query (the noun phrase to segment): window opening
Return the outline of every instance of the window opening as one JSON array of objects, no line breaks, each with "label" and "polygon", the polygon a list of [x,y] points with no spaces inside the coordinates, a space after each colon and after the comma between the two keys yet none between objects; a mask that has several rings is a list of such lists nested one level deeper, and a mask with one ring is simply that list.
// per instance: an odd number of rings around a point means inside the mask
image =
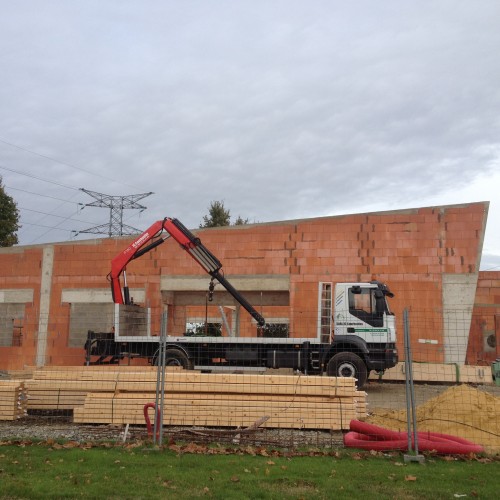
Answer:
[{"label": "window opening", "polygon": [[267,322],[262,329],[262,336],[269,338],[289,338],[289,323],[277,323]]}]

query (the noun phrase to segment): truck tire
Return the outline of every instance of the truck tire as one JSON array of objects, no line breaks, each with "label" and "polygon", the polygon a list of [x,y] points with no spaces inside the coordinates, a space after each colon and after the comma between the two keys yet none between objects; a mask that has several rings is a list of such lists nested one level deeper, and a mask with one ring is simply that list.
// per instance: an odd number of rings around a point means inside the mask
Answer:
[{"label": "truck tire", "polygon": [[328,376],[343,377],[353,377],[357,379],[356,385],[359,388],[363,387],[367,380],[368,376],[367,367],[361,358],[357,354],[350,352],[341,352],[334,355],[329,361],[327,365],[326,370]]},{"label": "truck tire", "polygon": [[[165,366],[179,366],[187,370],[193,370],[193,364],[184,351],[179,349],[173,348],[165,350]],[[159,352],[157,351],[153,359],[153,364],[157,366],[159,362]]]}]

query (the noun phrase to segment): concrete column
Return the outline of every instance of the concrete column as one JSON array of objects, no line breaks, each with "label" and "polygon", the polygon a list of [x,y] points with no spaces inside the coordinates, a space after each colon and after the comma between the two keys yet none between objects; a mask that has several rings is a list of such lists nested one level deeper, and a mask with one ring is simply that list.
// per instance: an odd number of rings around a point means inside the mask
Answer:
[{"label": "concrete column", "polygon": [[232,336],[235,337],[239,337],[240,335],[240,314],[241,306],[237,303],[233,312],[232,329]]},{"label": "concrete column", "polygon": [[40,294],[40,307],[38,325],[38,327],[36,361],[36,366],[44,366],[46,361],[46,352],[48,337],[48,330],[50,303],[52,278],[53,273],[54,253],[54,248],[51,244],[43,248]]},{"label": "concrete column", "polygon": [[444,333],[444,345],[445,363],[451,363],[465,364],[465,362],[473,309],[478,277],[477,273],[471,274],[443,274],[443,311]]}]

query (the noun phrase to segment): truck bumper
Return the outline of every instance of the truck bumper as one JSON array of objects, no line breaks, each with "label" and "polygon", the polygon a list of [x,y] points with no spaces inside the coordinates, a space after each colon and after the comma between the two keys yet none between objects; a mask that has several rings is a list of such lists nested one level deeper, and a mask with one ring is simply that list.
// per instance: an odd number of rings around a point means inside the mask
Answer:
[{"label": "truck bumper", "polygon": [[369,370],[378,371],[383,371],[387,369],[395,366],[398,362],[398,354],[397,350],[395,346],[386,346],[386,348],[375,351],[374,350],[370,351],[370,358],[367,364]]}]

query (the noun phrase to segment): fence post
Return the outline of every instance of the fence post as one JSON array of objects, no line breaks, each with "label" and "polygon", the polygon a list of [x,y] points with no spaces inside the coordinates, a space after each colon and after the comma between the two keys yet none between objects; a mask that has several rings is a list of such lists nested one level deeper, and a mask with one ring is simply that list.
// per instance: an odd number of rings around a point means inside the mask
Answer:
[{"label": "fence post", "polygon": [[157,360],[157,379],[156,388],[155,411],[154,433],[153,442],[156,445],[161,446],[163,441],[163,424],[165,381],[165,375],[166,369],[165,364],[166,340],[167,318],[167,313],[163,312],[162,316],[159,346]]},{"label": "fence post", "polygon": [[[410,336],[410,326],[408,309],[404,309],[403,314],[404,336],[405,366],[406,408],[407,406],[407,426],[408,448],[408,453],[404,457],[405,462],[412,461],[416,461],[422,463],[424,459],[423,455],[419,455],[418,446],[418,438],[416,412],[416,407],[412,368],[412,354]],[[412,447],[412,436],[413,439],[415,455],[411,455]]]}]

